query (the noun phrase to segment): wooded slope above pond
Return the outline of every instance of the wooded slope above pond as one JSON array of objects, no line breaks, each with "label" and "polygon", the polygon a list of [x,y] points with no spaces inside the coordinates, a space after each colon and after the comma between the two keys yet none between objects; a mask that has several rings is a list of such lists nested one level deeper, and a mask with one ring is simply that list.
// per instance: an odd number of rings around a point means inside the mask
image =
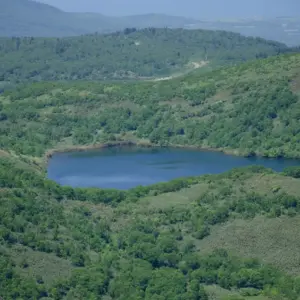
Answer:
[{"label": "wooded slope above pond", "polygon": [[69,83],[47,82],[22,85],[1,95],[0,122],[0,147],[9,150],[28,155],[41,156],[48,150],[54,148],[64,148],[80,145],[89,145],[118,140],[144,141],[159,145],[181,145],[220,149],[241,154],[257,154],[273,157],[283,156],[288,157],[300,157],[300,130],[299,126],[300,110],[299,94],[300,88],[300,54],[286,55],[252,62],[233,67],[229,67],[207,73],[196,72],[187,76],[167,81],[155,82],[108,83],[78,81]]}]

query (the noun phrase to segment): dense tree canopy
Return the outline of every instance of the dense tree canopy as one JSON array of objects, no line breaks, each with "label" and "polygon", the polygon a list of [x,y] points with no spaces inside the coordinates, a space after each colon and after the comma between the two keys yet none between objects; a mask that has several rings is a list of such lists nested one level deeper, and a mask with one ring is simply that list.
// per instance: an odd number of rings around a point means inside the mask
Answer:
[{"label": "dense tree canopy", "polygon": [[138,31],[134,28],[111,34],[103,35],[96,34],[77,37],[63,38],[0,38],[0,81],[57,80],[92,79],[136,78],[168,75],[175,72],[181,72],[209,60],[210,66],[216,66],[235,63],[258,58],[263,58],[292,50],[283,44],[264,40],[259,38],[245,37],[238,34],[222,31],[218,31],[171,29],[159,29],[151,28]]},{"label": "dense tree canopy", "polygon": [[297,72],[300,65],[300,55],[287,55],[253,62],[238,66],[205,73],[201,72],[167,81],[116,83],[82,82],[59,83],[49,82],[21,85],[15,89],[4,92],[1,97],[0,118],[0,144],[1,148],[28,155],[41,156],[49,149],[58,147],[62,148],[74,145],[95,145],[118,140],[145,141],[159,145],[187,145],[220,149],[247,155],[257,154],[272,157],[299,157],[300,150],[299,113],[299,76]]},{"label": "dense tree canopy", "polygon": [[[294,300],[300,291],[298,279],[285,274],[281,271],[253,259],[237,257],[221,249],[204,254],[196,248],[197,242],[205,238],[213,227],[236,218],[251,219],[258,215],[264,215],[270,218],[277,218],[282,215],[291,216],[298,215],[300,210],[300,198],[282,191],[264,194],[238,188],[257,176],[276,176],[272,171],[257,167],[232,171],[223,175],[207,176],[178,180],[165,184],[159,184],[145,188],[140,187],[126,192],[109,191],[94,189],[75,189],[63,187],[44,179],[44,175],[32,161],[25,157],[19,159],[4,153],[0,156],[0,200],[1,204],[0,221],[0,295],[6,299],[100,299],[104,296],[113,299],[142,299],[149,300],[160,299],[169,300],[173,299],[208,300],[206,289],[208,285],[216,284],[227,290],[237,289],[244,293],[260,295],[278,295]],[[158,195],[199,185],[203,186],[194,202],[184,206],[164,205],[160,208],[143,206],[145,196]],[[60,265],[67,270],[60,271]],[[205,234],[203,228],[207,228]]]},{"label": "dense tree canopy", "polygon": [[[103,36],[96,35],[71,39],[5,39],[0,42],[2,77],[0,104],[0,296],[6,299],[30,299],[79,300],[83,299],[124,300],[224,300],[223,296],[212,296],[209,290],[217,286],[228,299],[241,296],[247,299],[275,299],[298,300],[300,292],[300,268],[294,252],[286,253],[287,259],[295,267],[292,273],[282,260],[284,250],[273,246],[286,237],[291,245],[300,239],[296,224],[300,211],[299,168],[288,168],[281,174],[259,167],[233,170],[225,174],[177,179],[170,182],[135,188],[127,191],[77,188],[61,186],[47,179],[45,169],[46,159],[53,149],[63,150],[79,147],[87,148],[128,142],[159,146],[179,145],[218,149],[245,155],[262,155],[272,157],[300,157],[299,54],[288,54],[249,62],[236,66],[227,66],[208,72],[199,71],[164,81],[151,80],[122,82],[82,81],[61,81],[56,79],[81,79],[109,77],[121,68],[130,69],[141,77],[168,72],[193,60],[201,61],[205,55],[211,64],[220,65],[276,54],[287,49],[282,45],[257,39],[248,39],[231,33],[196,31],[177,31],[148,29],[143,31],[134,30]],[[259,247],[264,243],[273,256],[271,262],[266,260],[267,253],[261,253],[261,259],[240,255],[223,247],[209,247],[209,251],[204,251],[203,243],[214,236],[217,229],[240,221],[238,230]],[[258,220],[280,222],[280,228],[284,228],[284,237],[274,230],[265,238],[243,230],[247,224]],[[112,66],[104,72],[95,70],[95,54],[99,52],[99,64]],[[123,62],[115,53],[121,50],[132,58]],[[17,81],[38,80],[54,80],[14,85]],[[166,45],[166,54],[154,47]],[[244,249],[245,244],[235,245],[235,250]],[[110,46],[104,49],[101,44]]]}]

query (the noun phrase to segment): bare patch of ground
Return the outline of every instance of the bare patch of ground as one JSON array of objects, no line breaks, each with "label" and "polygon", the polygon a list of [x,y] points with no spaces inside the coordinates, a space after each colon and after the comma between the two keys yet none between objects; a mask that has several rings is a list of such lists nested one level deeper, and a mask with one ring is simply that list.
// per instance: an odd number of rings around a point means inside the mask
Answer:
[{"label": "bare patch of ground", "polygon": [[198,62],[190,62],[189,64],[189,68],[188,72],[180,73],[165,77],[159,78],[154,79],[153,81],[164,81],[173,79],[180,76],[185,75],[190,72],[197,69],[201,68],[205,66],[210,62],[208,61],[202,61]]},{"label": "bare patch of ground", "polygon": [[300,224],[300,217],[289,217],[285,216],[278,218],[269,218],[262,216],[258,216],[251,220],[236,220],[220,225],[214,227],[208,237],[199,242],[197,246],[201,252],[206,252],[210,253],[213,249],[225,249],[239,256],[258,258],[264,263],[271,264],[292,275],[300,275],[300,234],[299,230]]}]

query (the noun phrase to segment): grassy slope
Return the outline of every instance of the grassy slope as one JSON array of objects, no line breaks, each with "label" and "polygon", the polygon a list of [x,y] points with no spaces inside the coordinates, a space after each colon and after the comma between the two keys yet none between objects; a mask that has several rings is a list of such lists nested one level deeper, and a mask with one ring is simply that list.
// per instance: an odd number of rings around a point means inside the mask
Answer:
[{"label": "grassy slope", "polygon": [[[266,263],[275,265],[284,271],[296,275],[300,275],[300,267],[299,263],[300,259],[298,251],[300,234],[298,230],[300,220],[298,216],[292,217],[284,216],[277,218],[269,218],[265,215],[259,215],[254,218],[243,220],[238,217],[231,220],[227,224],[216,225],[208,237],[196,243],[199,251],[210,252],[214,249],[224,248],[241,255],[249,257],[259,258]],[[265,196],[274,194],[274,190],[280,188],[280,192],[295,196],[299,196],[300,190],[300,183],[299,179],[290,178],[277,174],[264,174],[250,176],[236,182],[222,178],[215,177],[210,184],[204,183],[198,184],[179,192],[164,194],[160,196],[150,197],[140,201],[138,205],[134,205],[136,214],[149,214],[151,211],[151,218],[158,214],[160,210],[167,210],[172,208],[185,209],[188,207],[193,207],[193,203],[215,187],[220,187],[226,185],[233,186],[234,194],[225,198],[225,201],[230,200],[234,195],[241,196],[246,192],[255,192]]]},{"label": "grassy slope", "polygon": [[211,285],[213,286],[208,286],[207,285],[206,290],[209,296],[209,300],[256,300],[267,300],[271,299],[269,297],[261,296],[243,296],[237,291],[230,291],[223,289],[218,286]]},{"label": "grassy slope", "polygon": [[240,256],[259,258],[262,262],[271,264],[293,275],[299,275],[299,264],[300,260],[299,253],[299,237],[298,230],[300,223],[299,217],[292,218],[286,217],[275,219],[269,219],[258,217],[250,221],[248,220],[238,220],[232,221],[225,225],[220,226],[212,231],[211,236],[201,242],[198,246],[200,250],[209,252],[213,249],[223,248],[235,253]]},{"label": "grassy slope", "polygon": [[3,94],[0,98],[2,105],[2,123],[0,142],[1,147],[27,155],[40,156],[52,148],[66,148],[74,146],[91,146],[115,139],[145,141],[160,145],[184,145],[218,149],[233,153],[251,155],[256,154],[274,157],[282,156],[299,157],[300,150],[299,142],[300,135],[298,123],[300,111],[299,90],[300,68],[300,54],[282,56],[251,62],[235,67],[218,70],[207,73],[196,71],[192,74],[167,81],[153,82],[101,83],[95,82],[45,83],[29,84]]}]

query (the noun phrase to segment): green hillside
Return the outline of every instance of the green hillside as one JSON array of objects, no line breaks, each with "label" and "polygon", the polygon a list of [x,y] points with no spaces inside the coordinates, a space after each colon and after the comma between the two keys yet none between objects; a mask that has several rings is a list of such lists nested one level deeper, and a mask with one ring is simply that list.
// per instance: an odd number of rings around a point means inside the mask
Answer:
[{"label": "green hillside", "polygon": [[[299,282],[300,268],[295,258],[299,256],[297,245],[293,245],[300,237],[294,226],[299,223],[299,180],[284,176],[259,167],[237,170],[221,175],[177,180],[145,188],[140,187],[127,192],[92,189],[76,189],[61,187],[47,180],[34,164],[25,158],[16,158],[2,151],[0,159],[0,200],[1,204],[0,221],[0,295],[5,299],[141,299],[150,300],[155,299],[224,300],[243,299],[248,300],[297,299],[300,292]],[[229,229],[224,236],[234,243],[221,244],[218,231],[224,226]],[[235,244],[230,237],[236,232],[236,225],[240,233]],[[264,226],[263,236],[257,226]],[[287,249],[286,243],[292,243],[286,252],[280,252]],[[258,249],[270,249],[264,253]],[[257,250],[249,253],[252,246]],[[251,233],[251,241],[246,239]],[[273,249],[275,241],[278,249]],[[280,232],[275,231],[280,225]]]},{"label": "green hillside", "polygon": [[108,83],[77,81],[67,83],[59,82],[46,82],[22,85],[10,91],[6,91],[0,98],[2,104],[1,108],[0,147],[7,150],[11,149],[20,154],[42,156],[50,148],[66,148],[79,145],[92,145],[113,141],[133,141],[151,143],[157,145],[180,145],[218,149],[227,152],[245,155],[253,155],[257,154],[270,157],[300,157],[300,137],[299,124],[300,104],[299,100],[300,82],[300,54],[279,56],[247,63],[234,67],[228,67],[207,73],[199,72],[167,81],[123,82]]},{"label": "green hillside", "polygon": [[156,76],[164,76],[198,67],[207,64],[212,67],[226,65],[270,56],[291,51],[287,46],[279,43],[256,38],[247,38],[235,33],[216,31],[172,29],[157,29],[152,28],[143,30],[127,29],[122,32],[104,35],[95,34],[84,36],[58,39],[44,38],[0,38],[0,81],[8,82],[25,81],[90,79],[88,80],[131,78],[142,78]]},{"label": "green hillside", "polygon": [[[207,46],[201,55],[210,55],[210,65],[220,67],[213,70],[195,70],[186,75],[167,80],[114,81],[108,82],[83,80],[16,83],[25,79],[39,79],[37,73],[31,73],[29,78],[24,77],[26,68],[21,65],[19,71],[5,72],[2,79],[14,81],[16,86],[3,89],[0,96],[0,297],[6,300],[24,299],[75,300],[89,299],[118,300],[299,300],[300,290],[299,244],[300,204],[300,168],[293,167],[279,173],[258,166],[233,170],[223,174],[177,179],[170,182],[135,188],[128,191],[63,187],[47,179],[46,168],[47,159],[56,150],[97,147],[106,143],[113,144],[130,142],[151,146],[187,146],[218,150],[243,155],[262,155],[270,157],[300,157],[300,54],[285,54],[257,60],[252,59],[290,50],[262,40],[249,39],[230,33],[191,31],[191,34],[201,34]],[[40,67],[44,57],[48,57],[52,71],[58,72],[50,79],[58,79],[58,74],[71,74],[66,65],[61,69],[66,73],[58,73],[60,63],[55,64],[49,52],[44,56],[32,46],[55,41],[50,39],[11,39],[7,50],[21,42],[17,51],[6,50],[6,58],[19,56],[19,62],[30,62],[27,66]],[[190,62],[201,62],[204,58],[192,52],[199,46],[185,31],[147,30],[118,35],[122,42],[147,36],[148,46],[155,32],[160,43],[167,34],[178,38],[178,44],[189,45],[192,50],[186,50],[186,60],[179,60],[182,66]],[[88,38],[98,44],[98,39],[112,37],[108,35],[75,38],[81,42]],[[83,65],[71,63],[75,75]],[[248,59],[252,61],[233,66],[229,64]],[[72,52],[61,51],[62,57],[71,57]],[[240,45],[239,49],[232,50],[232,45]],[[35,66],[32,51],[38,60]],[[117,55],[113,62],[119,67]],[[159,60],[159,51],[153,59]],[[85,55],[83,62],[89,61]]]}]

